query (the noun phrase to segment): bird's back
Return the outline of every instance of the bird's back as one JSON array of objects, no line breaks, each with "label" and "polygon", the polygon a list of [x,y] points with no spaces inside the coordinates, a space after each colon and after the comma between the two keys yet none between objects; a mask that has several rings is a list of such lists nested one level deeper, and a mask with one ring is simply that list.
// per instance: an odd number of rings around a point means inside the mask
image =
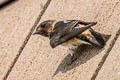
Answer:
[{"label": "bird's back", "polygon": [[[62,46],[71,47],[76,46],[80,46],[82,44],[89,44],[89,43],[84,41],[83,39],[82,41],[83,37],[89,38],[87,37],[91,34],[90,29],[89,29],[85,31],[76,37],[75,37],[72,39],[63,43]],[[85,25],[83,24],[79,24],[74,27],[77,28],[85,27]]]}]

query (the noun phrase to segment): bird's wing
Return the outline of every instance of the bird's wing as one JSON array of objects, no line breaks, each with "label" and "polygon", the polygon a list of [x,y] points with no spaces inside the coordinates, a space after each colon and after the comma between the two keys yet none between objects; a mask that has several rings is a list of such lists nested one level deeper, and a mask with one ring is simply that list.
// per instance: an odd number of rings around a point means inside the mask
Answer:
[{"label": "bird's wing", "polygon": [[105,45],[105,41],[102,35],[99,33],[95,31],[91,28],[90,31],[91,33],[99,44],[100,44],[101,47]]},{"label": "bird's wing", "polygon": [[50,43],[51,47],[54,48],[59,45],[75,37],[83,32],[88,29],[92,27],[91,26],[95,25],[96,23],[97,22],[92,22],[84,27],[79,28],[75,28],[75,26],[81,21],[77,20],[68,20],[66,21],[61,21],[55,24],[55,26],[53,32],[51,32]]}]

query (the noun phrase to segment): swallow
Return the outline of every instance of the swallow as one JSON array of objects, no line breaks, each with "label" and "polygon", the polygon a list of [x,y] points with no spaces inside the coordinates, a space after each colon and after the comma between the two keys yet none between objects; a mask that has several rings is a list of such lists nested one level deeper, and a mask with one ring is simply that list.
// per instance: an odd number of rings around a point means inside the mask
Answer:
[{"label": "swallow", "polygon": [[70,51],[71,56],[73,56],[73,54],[78,47],[79,46],[83,44],[85,44],[97,47],[102,47],[100,48],[104,47],[105,43],[105,41],[101,34],[93,30],[91,27],[97,24],[97,22],[86,22],[79,20],[67,20],[61,21],[51,20],[47,20],[45,21],[44,21],[38,26],[33,34],[33,35],[38,34],[49,38],[50,42],[50,46],[53,48],[54,48],[60,45],[68,47]]}]

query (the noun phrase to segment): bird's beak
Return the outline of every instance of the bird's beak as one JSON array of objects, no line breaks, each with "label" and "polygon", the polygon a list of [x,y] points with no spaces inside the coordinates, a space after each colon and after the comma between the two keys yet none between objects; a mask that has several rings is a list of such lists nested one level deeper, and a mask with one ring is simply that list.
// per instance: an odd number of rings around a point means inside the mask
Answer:
[{"label": "bird's beak", "polygon": [[33,35],[40,34],[38,33],[40,32],[36,31],[31,35]]}]

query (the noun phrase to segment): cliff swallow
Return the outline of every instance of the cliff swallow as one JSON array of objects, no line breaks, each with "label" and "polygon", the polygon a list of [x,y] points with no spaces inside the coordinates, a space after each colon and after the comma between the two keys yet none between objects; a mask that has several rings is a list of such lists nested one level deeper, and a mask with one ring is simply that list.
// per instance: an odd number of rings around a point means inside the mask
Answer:
[{"label": "cliff swallow", "polygon": [[79,20],[66,20],[62,21],[50,20],[45,20],[47,21],[43,21],[36,29],[35,33],[32,34],[36,35],[34,34],[39,34],[45,36],[45,37],[49,37],[50,41],[50,44],[52,48],[54,48],[58,46],[59,45],[70,47],[69,48],[71,52],[70,53],[73,57],[74,50],[79,46],[83,44],[87,44],[92,46],[103,47],[105,45],[105,41],[103,37],[102,38],[101,34],[93,30],[91,27],[97,24],[97,22],[86,22]]}]

